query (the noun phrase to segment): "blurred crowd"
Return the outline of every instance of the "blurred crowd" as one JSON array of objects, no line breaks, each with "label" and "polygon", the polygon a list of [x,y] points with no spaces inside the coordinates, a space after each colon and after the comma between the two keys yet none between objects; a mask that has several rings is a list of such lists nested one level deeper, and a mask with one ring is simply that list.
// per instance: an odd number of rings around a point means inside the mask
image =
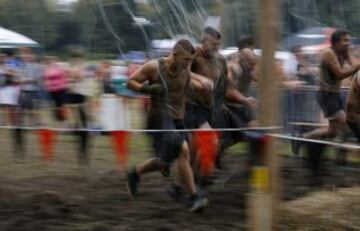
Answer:
[{"label": "blurred crowd", "polygon": [[[113,94],[117,95],[118,89],[114,84],[114,76],[121,78],[126,78],[124,70],[121,66],[113,67],[110,60],[102,60],[96,63],[89,63],[85,61],[84,53],[79,49],[71,50],[68,62],[61,61],[57,56],[45,56],[41,57],[37,55],[29,48],[20,48],[17,50],[6,50],[0,53],[0,124],[14,126],[33,126],[48,125],[49,120],[44,119],[40,109],[48,109],[53,116],[52,127],[56,122],[59,127],[90,127],[99,126],[96,121],[96,112],[98,105],[98,99],[101,94]],[[70,123],[68,118],[71,116],[76,119]]]},{"label": "blurred crowd", "polygon": [[[97,128],[101,127],[97,119],[99,106],[99,99],[102,94],[111,94],[116,96],[124,90],[127,95],[126,84],[127,78],[146,61],[118,65],[109,60],[101,60],[97,62],[88,62],[80,48],[70,51],[69,60],[64,61],[55,56],[39,56],[30,48],[23,47],[16,50],[3,50],[0,54],[0,125],[29,126],[49,125],[49,119],[44,119],[40,109],[46,109],[51,112],[53,118],[50,122],[51,126],[64,127],[74,127]],[[315,98],[315,94],[319,79],[319,60],[320,52],[311,53],[304,51],[299,47],[295,47],[289,52],[279,52],[275,53],[277,64],[277,80],[282,88],[282,116],[285,124],[291,121],[317,121],[321,116]],[[260,58],[261,54],[254,48],[255,44],[253,38],[249,37],[240,40],[239,48],[250,47]],[[252,81],[252,95],[256,97],[256,81]],[[229,63],[233,62],[235,57],[231,54],[226,56]],[[342,84],[345,88],[350,85],[349,80],[344,80]],[[257,64],[254,71],[256,76],[259,68]],[[344,91],[344,100],[348,91]],[[358,58],[355,48],[354,56]],[[75,118],[75,122],[68,119]]]}]

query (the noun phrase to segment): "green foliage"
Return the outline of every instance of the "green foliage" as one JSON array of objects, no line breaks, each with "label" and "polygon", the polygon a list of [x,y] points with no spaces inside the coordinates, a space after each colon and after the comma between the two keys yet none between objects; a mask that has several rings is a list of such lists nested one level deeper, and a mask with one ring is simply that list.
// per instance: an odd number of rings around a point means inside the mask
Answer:
[{"label": "green foliage", "polygon": [[45,0],[30,1],[26,0],[4,0],[0,2],[1,4],[0,19],[1,17],[2,26],[8,29],[21,33],[30,37],[46,47],[54,44],[56,40],[59,35],[57,31],[57,27],[55,19],[48,10]]},{"label": "green foliage", "polygon": [[[128,6],[132,14],[136,14],[136,9],[133,1],[126,1],[127,6],[121,1],[99,1],[100,5],[94,0],[79,0],[77,7],[75,9],[75,14],[80,25],[80,38],[81,44],[85,45],[91,52],[119,52],[118,48],[124,52],[130,50],[144,50],[146,46],[143,35],[139,27],[135,25],[134,21],[127,8]],[[101,14],[101,9],[104,9],[104,15]],[[114,31],[108,28],[112,27]],[[117,35],[121,40],[117,39]]]}]

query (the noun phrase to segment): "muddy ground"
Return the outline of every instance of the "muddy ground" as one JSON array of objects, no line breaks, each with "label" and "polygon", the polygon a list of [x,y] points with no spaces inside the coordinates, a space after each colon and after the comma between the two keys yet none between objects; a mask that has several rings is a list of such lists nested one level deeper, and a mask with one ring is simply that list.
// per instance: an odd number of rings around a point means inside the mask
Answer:
[{"label": "muddy ground", "polygon": [[[40,231],[44,230],[57,231],[83,231],[87,230],[98,231],[111,231],[124,230],[129,231],[152,230],[161,231],[186,230],[203,231],[222,230],[245,230],[245,193],[247,189],[245,168],[247,157],[229,153],[225,159],[227,170],[220,174],[218,179],[209,190],[210,207],[202,213],[194,214],[188,212],[184,206],[174,201],[166,194],[165,189],[170,180],[156,173],[147,176],[142,180],[138,197],[135,201],[129,197],[126,190],[123,171],[118,170],[107,141],[94,141],[94,150],[90,167],[77,167],[76,162],[75,140],[67,137],[59,137],[60,141],[56,148],[56,157],[53,163],[42,163],[39,157],[39,151],[36,147],[37,138],[31,135],[27,144],[27,153],[24,160],[13,159],[11,146],[7,135],[2,134],[0,173],[0,231]],[[310,173],[305,167],[305,161],[302,157],[282,156],[283,189],[282,193],[284,202],[281,206],[280,219],[276,230],[360,230],[359,220],[360,214],[360,195],[358,186],[360,182],[359,165],[343,168],[336,167],[332,161],[325,161],[321,173],[321,182],[316,186],[310,186]],[[137,162],[149,154],[141,147],[137,147],[136,159],[131,158],[131,164]],[[317,196],[316,192],[326,192],[329,197]],[[340,190],[350,190],[350,186],[354,193],[344,193]],[[307,208],[308,204],[314,205],[318,204],[317,210],[311,207]],[[337,224],[328,221],[338,218]],[[337,203],[339,207],[332,207]],[[316,212],[316,217],[311,211]],[[314,199],[303,199],[310,197]]]}]

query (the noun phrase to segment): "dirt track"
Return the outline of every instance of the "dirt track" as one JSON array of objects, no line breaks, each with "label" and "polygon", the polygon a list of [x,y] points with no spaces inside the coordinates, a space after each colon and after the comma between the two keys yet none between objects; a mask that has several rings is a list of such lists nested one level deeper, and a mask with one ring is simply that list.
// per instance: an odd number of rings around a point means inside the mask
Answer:
[{"label": "dirt track", "polygon": [[[229,169],[218,179],[224,179],[233,172],[234,176],[223,186],[219,181],[211,188],[209,198],[211,202],[210,206],[204,213],[198,214],[189,213],[184,206],[173,201],[166,195],[165,188],[169,183],[169,179],[161,177],[158,172],[147,176],[142,180],[138,200],[131,200],[125,188],[123,172],[116,170],[114,158],[109,147],[108,141],[95,142],[92,163],[90,168],[76,166],[76,153],[73,147],[74,141],[67,137],[59,137],[61,145],[57,146],[55,163],[49,164],[43,164],[40,160],[35,137],[30,137],[27,144],[28,152],[25,161],[13,161],[7,135],[0,135],[2,139],[0,170],[0,231],[20,230],[39,231],[45,230],[54,231],[82,231],[89,230],[93,231],[122,230],[128,231],[151,230],[192,230],[196,231],[229,230],[245,230],[245,202],[246,182],[243,171],[246,160],[245,156],[230,155],[224,160]],[[324,222],[315,216],[312,223],[308,223],[310,214],[297,216],[297,212],[286,207],[296,199],[303,198],[311,192],[324,190],[333,192],[339,186],[354,186],[359,185],[360,179],[359,168],[345,171],[337,171],[332,162],[326,161],[322,172],[323,185],[315,188],[309,186],[309,174],[304,168],[302,159],[290,157],[284,157],[282,170],[284,178],[283,196],[286,201],[280,219],[278,230],[333,230],[330,222]],[[338,210],[350,214],[341,218],[346,221],[337,223],[336,230],[356,230],[358,223],[351,220],[346,222],[348,216],[350,220],[355,216],[360,217],[360,208],[358,194],[354,196],[344,197],[349,205],[347,210]],[[132,164],[148,155],[148,151],[138,146],[137,150],[141,153],[135,153],[136,159],[131,159]],[[328,214],[330,205],[323,205],[322,209],[317,210],[318,214]],[[294,204],[291,208],[305,205]]]}]

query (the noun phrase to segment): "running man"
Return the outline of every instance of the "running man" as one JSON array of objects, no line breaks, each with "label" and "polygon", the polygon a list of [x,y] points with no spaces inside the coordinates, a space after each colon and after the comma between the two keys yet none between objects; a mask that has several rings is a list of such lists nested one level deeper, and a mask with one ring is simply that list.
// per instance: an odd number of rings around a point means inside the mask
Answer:
[{"label": "running man", "polygon": [[[257,102],[254,98],[250,97],[250,92],[251,82],[257,82],[258,80],[255,74],[255,67],[257,63],[257,57],[253,51],[249,48],[239,48],[239,51],[234,54],[234,58],[228,64],[228,76],[227,74],[228,91],[236,92],[241,97],[230,97],[228,94],[225,99],[225,103],[226,107],[225,112],[226,128],[256,127],[258,123],[255,118],[255,114],[254,110],[257,106]],[[215,164],[218,169],[223,169],[221,158],[225,149],[244,139],[244,132],[233,131],[231,132],[224,132],[221,141],[221,145],[217,155]]]},{"label": "running man", "polygon": [[[230,99],[235,102],[246,104],[250,104],[250,100],[242,95],[236,88],[227,87],[227,66],[225,58],[220,54],[218,52],[221,42],[222,35],[215,29],[211,27],[206,27],[203,31],[201,46],[197,47],[194,61],[191,68],[192,72],[206,78],[212,82],[214,86],[214,91],[200,91],[195,90],[190,93],[186,107],[185,121],[186,127],[195,129],[199,128],[203,129],[220,128],[226,127],[226,124],[224,112],[224,102],[225,98]],[[203,185],[207,185],[207,176],[202,176],[199,183]],[[199,76],[194,76],[196,80]],[[220,143],[217,139],[216,143]]]},{"label": "running man", "polygon": [[[194,58],[195,50],[191,43],[187,40],[181,40],[175,44],[172,54],[168,57],[151,61],[145,64],[138,70],[134,73],[128,82],[128,88],[134,91],[152,95],[148,112],[148,125],[149,129],[184,129],[183,117],[185,113],[186,91],[191,87],[203,88],[203,84],[191,78],[190,66]],[[172,162],[176,159],[177,169],[181,181],[185,186],[191,198],[191,203],[190,211],[195,212],[207,207],[208,199],[198,195],[195,185],[193,173],[190,164],[190,158],[189,147],[185,132],[155,132],[151,134],[153,137],[153,146],[158,157],[152,158],[130,170],[127,175],[127,184],[129,192],[133,197],[136,195],[141,176],[149,172],[167,169]]]},{"label": "running man", "polygon": [[253,127],[257,126],[257,123],[253,109],[257,106],[257,102],[254,98],[250,97],[250,92],[251,82],[256,82],[258,81],[254,73],[257,62],[257,57],[253,51],[248,48],[243,48],[245,49],[239,50],[237,59],[235,61],[228,65],[228,80],[231,86],[237,89],[246,99],[242,104],[229,99],[226,100],[226,104],[228,108],[238,116],[243,124],[238,124],[234,127],[241,127],[245,125],[247,127]]},{"label": "running man", "polygon": [[192,72],[203,76],[212,82],[214,86],[214,92],[206,91],[195,91],[190,92],[187,105],[186,106],[186,113],[185,118],[186,126],[190,128],[211,128],[214,117],[215,108],[219,108],[218,106],[222,104],[225,96],[225,81],[227,71],[225,58],[217,52],[221,43],[221,35],[218,31],[211,27],[207,27],[203,30],[203,34],[201,42],[201,46],[197,47],[194,61],[191,67]]},{"label": "running man", "polygon": [[348,124],[360,144],[360,78],[359,73],[358,71],[356,75],[353,79],[351,87],[348,96],[346,104],[346,119]]},{"label": "running man", "polygon": [[213,83],[214,89],[212,92],[208,91],[192,91],[188,99],[185,120],[188,127],[193,128],[209,128],[222,126],[222,124],[218,124],[219,120],[218,115],[224,104],[225,97],[233,100],[237,102],[249,103],[249,99],[243,96],[234,88],[227,88],[227,66],[225,58],[221,54],[217,53],[221,43],[221,35],[218,31],[211,27],[206,27],[203,32],[203,34],[200,47],[197,47],[194,61],[190,70],[198,75],[192,77],[198,80],[199,77],[205,77]]},{"label": "running man", "polygon": [[[329,125],[327,128],[317,129],[311,132],[304,134],[304,138],[315,139],[334,138],[341,133],[343,133],[346,126],[346,119],[341,100],[340,93],[341,81],[353,75],[360,69],[360,63],[355,63],[349,53],[349,49],[351,42],[350,32],[338,28],[331,36],[331,47],[324,50],[322,54],[320,68],[320,84],[318,94],[318,102],[325,116],[329,121]],[[348,64],[349,68],[344,68],[344,64]]]}]

